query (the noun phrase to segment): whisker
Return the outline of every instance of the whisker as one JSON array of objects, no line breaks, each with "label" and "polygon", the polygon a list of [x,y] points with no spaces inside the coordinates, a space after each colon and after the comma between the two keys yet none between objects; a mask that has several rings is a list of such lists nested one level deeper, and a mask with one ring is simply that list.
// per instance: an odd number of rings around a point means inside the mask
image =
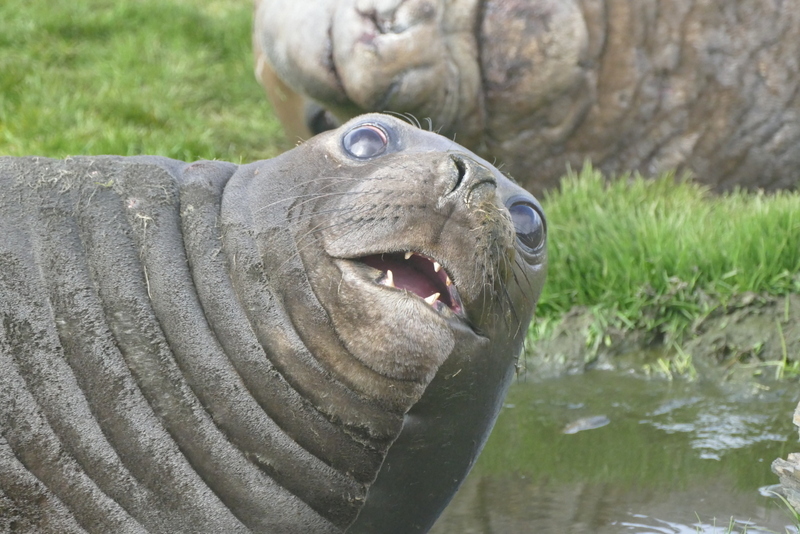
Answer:
[{"label": "whisker", "polygon": [[419,120],[412,114],[408,112],[407,111],[406,115],[409,119],[413,121],[413,125],[414,123],[418,129],[422,129]]},{"label": "whisker", "polygon": [[355,210],[351,207],[344,206],[342,207],[336,207],[303,214],[297,216],[289,221],[293,225],[295,226],[299,223],[304,222],[312,218],[317,216],[329,214],[344,213],[352,212]]},{"label": "whisker", "polygon": [[504,295],[510,311],[517,324],[516,331],[513,336],[515,336],[518,334],[522,324],[522,322],[517,312],[510,294],[508,290],[507,284],[502,283],[501,286],[503,290]]},{"label": "whisker", "polygon": [[[304,240],[310,236],[320,231],[340,225],[347,226],[357,225],[363,223],[363,219],[358,221],[351,221],[348,223],[343,223],[341,222],[325,227],[320,226],[308,232],[299,239],[295,239],[296,251],[293,255],[285,260],[278,268],[279,271],[283,269],[287,263],[300,256],[300,252],[311,246],[316,242],[314,240],[300,246],[301,240]],[[341,235],[332,241],[334,243],[339,240],[350,235],[354,231],[359,228],[356,228]]]},{"label": "whisker", "polygon": [[[340,176],[321,176],[306,180],[295,185],[285,192],[288,193],[300,188],[304,187],[315,182],[324,181],[332,183],[321,188],[322,191],[340,184],[344,182],[352,182],[363,183],[376,180],[386,180],[386,177],[370,177],[366,178],[362,177]],[[320,194],[320,189],[316,191],[302,195],[287,196],[266,205],[260,207],[257,211],[263,210],[283,202],[296,200],[297,198],[310,197]]]},{"label": "whisker", "polygon": [[[384,189],[377,191],[360,191],[348,192],[351,194],[365,196],[378,196],[379,198],[393,197],[404,193],[404,190],[394,189]],[[292,220],[292,222],[300,222],[328,211],[322,210],[307,214],[297,214]],[[351,211],[355,213],[355,209],[378,209],[378,204],[357,207],[355,208],[346,206],[335,209],[342,211]],[[290,207],[290,211],[294,211],[298,208],[316,199],[314,198],[309,198],[299,203]],[[335,196],[332,194],[321,195],[315,198],[322,198],[326,196]]]},{"label": "whisker", "polygon": [[[356,228],[339,236],[331,242],[334,243],[348,236],[353,232],[359,228]],[[363,224],[363,220],[359,221],[352,221],[350,224],[352,225]]]},{"label": "whisker", "polygon": [[[487,271],[486,266],[490,264],[485,248],[482,254],[482,260],[476,267],[475,275],[477,280],[482,280],[484,288],[482,292],[482,310],[485,312],[490,309],[487,306],[487,296],[490,295],[493,290],[493,285],[491,281],[492,275],[490,271]],[[478,268],[482,271],[478,278]]]},{"label": "whisker", "polygon": [[382,112],[391,115],[401,119],[405,122],[417,127],[417,128],[421,128],[419,122],[413,114],[409,113],[404,113],[398,112],[391,110],[386,110]]},{"label": "whisker", "polygon": [[373,177],[357,177],[342,175],[341,176],[335,175],[323,175],[310,178],[296,184],[292,187],[286,190],[287,193],[299,188],[302,188],[316,182],[331,182],[331,186],[346,182],[363,182],[377,179]]},{"label": "whisker", "polygon": [[311,193],[303,195],[298,195],[279,200],[260,207],[254,213],[258,213],[275,205],[280,203],[289,201],[292,202],[299,200],[297,199],[305,198],[305,200],[299,204],[291,206],[293,209],[303,205],[306,203],[322,198],[337,196],[358,195],[377,194],[382,192],[347,191],[342,192],[336,192],[320,194],[321,193]]},{"label": "whisker", "polygon": [[[520,259],[518,254],[516,260],[518,265],[520,265],[520,270],[523,274],[529,290],[534,290],[533,284],[526,267],[524,260]],[[519,284],[515,273],[515,280],[518,284],[518,288],[519,286],[522,290],[522,286]]]},{"label": "whisker", "polygon": [[[279,272],[283,270],[288,263],[299,257],[301,252],[307,248],[313,246],[317,242],[313,240],[301,245],[301,242],[308,238],[310,236],[325,229],[334,227],[338,225],[350,225],[359,223],[362,221],[352,221],[348,223],[339,222],[324,228],[322,226],[323,222],[316,228],[306,233],[300,238],[295,240],[296,249],[294,254],[287,258],[277,269]],[[339,237],[337,240],[345,235],[349,235],[349,232]]]},{"label": "whisker", "polygon": [[345,196],[354,195],[358,196],[379,195],[383,195],[384,191],[346,191],[348,192],[331,193],[321,194],[312,198],[308,198],[297,204],[292,204],[289,211],[293,211],[301,208],[308,203],[322,198],[326,198],[336,196]]},{"label": "whisker", "polygon": [[[363,217],[362,219],[347,221],[337,221],[332,224],[323,227],[323,225],[327,223],[327,221],[321,223],[316,227],[311,229],[301,236],[300,236],[294,240],[299,243],[305,240],[308,236],[316,233],[323,230],[333,228],[339,225],[345,224],[354,224],[363,222]],[[360,215],[364,213],[368,213],[372,209],[368,207],[364,207],[359,211],[354,211],[353,214],[356,215]]]},{"label": "whisker", "polygon": [[[517,324],[514,336],[518,334],[522,324],[522,321],[517,311],[512,298],[508,290],[508,284],[502,281],[501,285],[510,311]],[[514,265],[508,265],[508,261],[507,256],[503,255],[498,257],[503,257],[503,262],[510,270],[515,283],[519,286]],[[495,244],[498,255],[502,252],[499,244]]]}]

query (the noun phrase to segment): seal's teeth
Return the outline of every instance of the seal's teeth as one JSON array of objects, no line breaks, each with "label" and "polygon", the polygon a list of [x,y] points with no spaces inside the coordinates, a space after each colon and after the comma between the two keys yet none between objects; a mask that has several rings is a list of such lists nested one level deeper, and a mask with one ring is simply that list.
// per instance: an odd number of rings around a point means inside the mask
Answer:
[{"label": "seal's teeth", "polygon": [[448,287],[452,285],[452,282],[449,276],[446,275],[445,283]]},{"label": "seal's teeth", "polygon": [[424,299],[426,303],[432,306],[434,305],[434,304],[438,299],[440,295],[440,293],[435,293]]},{"label": "seal's teeth", "polygon": [[409,251],[405,253],[405,260],[406,260],[410,259],[413,254],[413,253]]},{"label": "seal's teeth", "polygon": [[396,288],[395,284],[394,283],[393,274],[391,270],[387,270],[384,278],[381,282],[381,284],[387,286],[387,287]]},{"label": "seal's teeth", "polygon": [[433,263],[434,271],[434,272],[438,273],[441,269],[442,268],[440,264],[439,263],[434,261]]}]

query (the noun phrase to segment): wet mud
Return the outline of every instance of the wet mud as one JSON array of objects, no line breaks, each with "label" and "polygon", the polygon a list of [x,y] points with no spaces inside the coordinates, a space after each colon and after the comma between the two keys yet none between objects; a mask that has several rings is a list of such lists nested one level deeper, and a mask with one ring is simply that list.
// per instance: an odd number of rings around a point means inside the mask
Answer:
[{"label": "wet mud", "polygon": [[691,357],[690,362],[699,375],[710,378],[743,378],[776,375],[778,364],[786,360],[790,364],[800,361],[800,295],[796,294],[781,297],[745,294],[724,305],[719,305],[707,314],[696,319],[684,335],[677,339],[667,333],[632,330],[615,326],[598,327],[598,318],[587,308],[576,308],[567,314],[551,335],[528,345],[522,372],[529,373],[534,377],[551,377],[577,373],[590,369],[641,370],[652,367],[658,359],[670,359],[676,356]]}]

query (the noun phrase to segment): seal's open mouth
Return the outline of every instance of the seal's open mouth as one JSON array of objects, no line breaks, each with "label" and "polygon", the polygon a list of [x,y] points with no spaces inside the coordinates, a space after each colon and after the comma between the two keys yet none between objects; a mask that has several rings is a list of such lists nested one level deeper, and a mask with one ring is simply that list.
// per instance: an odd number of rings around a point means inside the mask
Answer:
[{"label": "seal's open mouth", "polygon": [[461,317],[464,316],[461,300],[457,290],[449,276],[439,263],[434,260],[416,252],[388,253],[366,256],[358,260],[369,266],[381,271],[385,274],[376,282],[382,285],[407,291],[416,294],[435,309],[441,311],[445,306]]}]

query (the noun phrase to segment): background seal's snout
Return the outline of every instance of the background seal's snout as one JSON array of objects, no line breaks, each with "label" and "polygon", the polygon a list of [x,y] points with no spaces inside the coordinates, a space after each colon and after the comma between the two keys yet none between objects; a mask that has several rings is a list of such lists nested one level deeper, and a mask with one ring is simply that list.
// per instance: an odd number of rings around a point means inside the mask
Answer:
[{"label": "background seal's snout", "polygon": [[392,0],[388,2],[377,0],[365,0],[356,3],[355,9],[357,13],[371,21],[378,32],[382,34],[393,33],[401,33],[416,25],[430,20],[434,18],[436,11],[432,4],[427,0]]}]

